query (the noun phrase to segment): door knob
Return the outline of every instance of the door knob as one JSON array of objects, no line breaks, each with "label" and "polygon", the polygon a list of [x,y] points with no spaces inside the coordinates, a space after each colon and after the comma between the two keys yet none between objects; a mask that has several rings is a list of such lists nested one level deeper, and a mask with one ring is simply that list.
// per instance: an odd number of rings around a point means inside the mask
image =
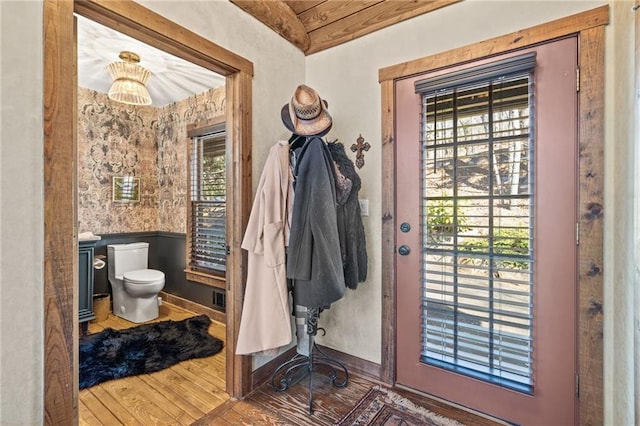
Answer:
[{"label": "door knob", "polygon": [[398,252],[400,255],[405,256],[409,254],[410,253],[410,249],[407,245],[403,245],[399,247]]}]

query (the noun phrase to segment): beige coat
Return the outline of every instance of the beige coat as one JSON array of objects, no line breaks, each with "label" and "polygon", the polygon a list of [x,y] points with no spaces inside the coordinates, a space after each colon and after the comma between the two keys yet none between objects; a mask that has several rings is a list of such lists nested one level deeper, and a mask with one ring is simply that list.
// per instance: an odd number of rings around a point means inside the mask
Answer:
[{"label": "beige coat", "polygon": [[289,221],[293,196],[291,172],[289,165],[289,144],[283,140],[272,147],[266,160],[256,193],[246,232],[241,247],[248,251],[248,271],[244,302],[236,350],[236,354],[248,354],[272,350],[292,342],[291,323],[291,309],[289,305],[289,293],[287,288],[286,273],[285,247],[288,243],[290,225]]}]

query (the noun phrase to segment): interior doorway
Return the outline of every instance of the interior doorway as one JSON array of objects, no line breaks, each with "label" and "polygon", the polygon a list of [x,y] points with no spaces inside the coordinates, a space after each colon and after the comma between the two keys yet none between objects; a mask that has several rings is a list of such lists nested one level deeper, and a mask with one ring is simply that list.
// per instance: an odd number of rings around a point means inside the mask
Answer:
[{"label": "interior doorway", "polygon": [[[224,192],[217,195],[220,221],[202,226],[216,229],[215,240],[205,239],[192,244],[190,240],[192,226],[190,200],[194,193],[189,171],[193,151],[188,148],[191,128],[207,127],[210,122],[225,122],[225,77],[85,18],[77,15],[78,121],[77,143],[78,149],[78,233],[81,238],[91,238],[90,234],[102,235],[101,239],[95,242],[95,255],[104,258],[107,254],[106,245],[143,241],[149,242],[149,268],[163,270],[165,281],[161,296],[168,300],[174,295],[216,310],[215,320],[224,321],[226,238],[224,211]],[[118,58],[124,53],[135,54],[141,68],[150,74],[145,86],[150,98],[150,105],[132,105],[112,100],[110,94],[115,84],[109,70],[125,63]],[[113,196],[116,187],[115,178],[134,177],[140,189],[137,199],[116,201]],[[109,293],[111,288],[106,268],[94,270],[93,293]],[[211,252],[220,258],[216,263],[201,265],[193,261],[194,245],[204,256]],[[202,275],[185,276],[185,270],[202,269]],[[220,155],[226,156],[226,135]],[[220,293],[221,303],[214,303]]]},{"label": "interior doorway", "polygon": [[251,80],[253,73],[253,63],[224,49],[133,2],[123,2],[98,4],[90,2],[59,2],[46,0],[44,4],[45,98],[45,308],[45,422],[53,424],[73,424],[77,418],[78,375],[77,256],[77,191],[75,159],[77,155],[76,46],[73,12],[186,60],[225,76],[229,149],[233,159],[230,169],[232,191],[228,195],[229,211],[228,240],[232,254],[227,271],[227,359],[226,374],[227,392],[233,396],[243,396],[250,388],[250,358],[234,356],[236,330],[239,323],[245,260],[239,246],[242,232],[248,218],[251,196]]}]

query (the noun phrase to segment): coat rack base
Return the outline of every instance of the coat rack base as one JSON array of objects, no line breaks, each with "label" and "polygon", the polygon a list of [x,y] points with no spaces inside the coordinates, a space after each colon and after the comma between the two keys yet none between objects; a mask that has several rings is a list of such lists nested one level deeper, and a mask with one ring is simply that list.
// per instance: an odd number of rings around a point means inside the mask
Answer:
[{"label": "coat rack base", "polygon": [[275,370],[271,376],[271,384],[274,390],[278,392],[283,392],[293,385],[308,377],[309,396],[308,397],[308,414],[313,415],[313,373],[324,374],[330,379],[333,386],[339,388],[344,388],[348,385],[349,374],[346,367],[340,362],[328,355],[315,344],[314,338],[317,333],[317,320],[319,312],[316,308],[307,312],[307,333],[309,336],[309,355],[298,354],[282,364]]}]

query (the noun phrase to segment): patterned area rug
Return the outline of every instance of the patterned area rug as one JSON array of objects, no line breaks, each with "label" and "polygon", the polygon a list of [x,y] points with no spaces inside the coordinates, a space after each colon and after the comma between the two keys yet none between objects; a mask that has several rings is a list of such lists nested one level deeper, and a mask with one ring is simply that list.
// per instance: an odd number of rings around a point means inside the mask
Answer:
[{"label": "patterned area rug", "polygon": [[388,389],[377,386],[373,386],[354,408],[336,424],[340,426],[394,426],[398,425],[409,426],[463,426],[459,422],[436,414],[416,405],[409,400]]}]

